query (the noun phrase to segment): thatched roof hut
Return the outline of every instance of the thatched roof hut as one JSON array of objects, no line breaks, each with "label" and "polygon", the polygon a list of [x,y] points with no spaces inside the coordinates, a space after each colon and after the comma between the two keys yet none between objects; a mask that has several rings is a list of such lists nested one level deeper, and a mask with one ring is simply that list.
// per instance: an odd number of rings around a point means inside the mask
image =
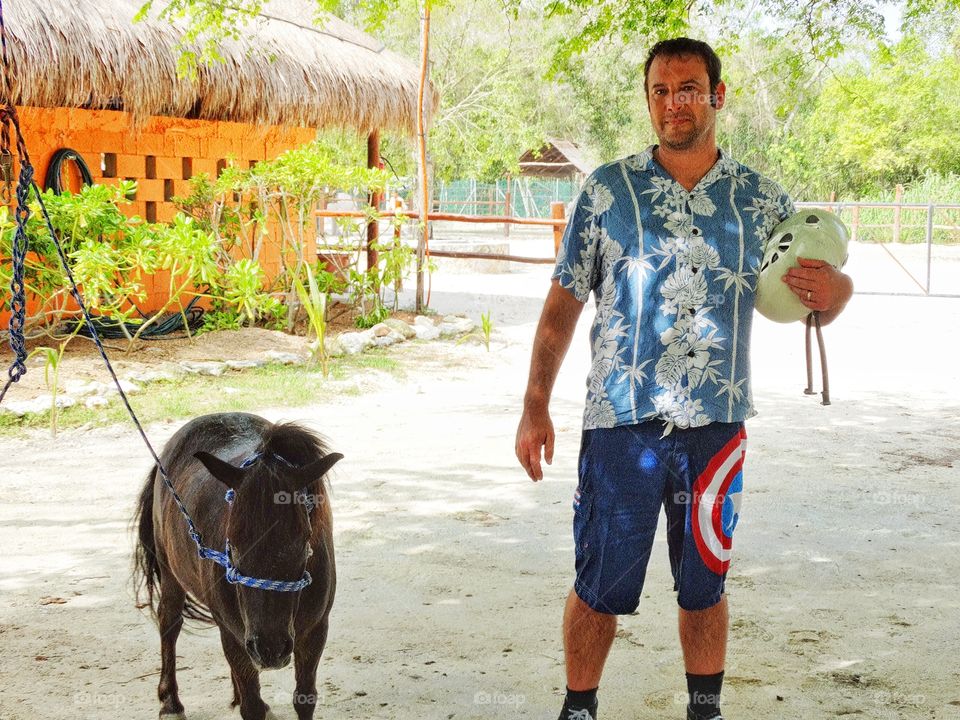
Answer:
[{"label": "thatched roof hut", "polygon": [[412,62],[385,49],[378,41],[331,15],[320,28],[310,24],[316,6],[309,0],[270,0],[259,18],[241,31],[241,39],[224,41],[221,50],[226,62],[200,68],[196,81],[177,77],[177,45],[185,25],[156,19],[156,13],[141,23],[132,21],[144,0],[50,0],[4,3],[10,71],[11,99],[15,105],[125,110],[139,123],[154,115],[255,124],[309,127],[344,126],[364,132],[382,128],[413,131],[416,120],[418,69]]},{"label": "thatched roof hut", "polygon": [[576,143],[567,140],[551,139],[543,147],[536,151],[528,151],[523,154],[519,161],[521,176],[559,178],[576,178],[589,175],[595,167],[585,156],[583,151]]}]

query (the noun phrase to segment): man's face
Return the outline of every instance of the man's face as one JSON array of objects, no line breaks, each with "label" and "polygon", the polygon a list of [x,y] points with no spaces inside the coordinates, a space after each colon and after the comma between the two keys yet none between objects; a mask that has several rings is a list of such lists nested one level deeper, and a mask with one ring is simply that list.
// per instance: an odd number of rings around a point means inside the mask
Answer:
[{"label": "man's face", "polygon": [[716,111],[723,107],[725,87],[722,82],[717,86],[715,106],[711,106],[709,78],[705,62],[697,55],[678,56],[656,56],[650,67],[647,80],[647,98],[652,124],[661,145],[670,150],[682,151],[697,147],[706,141],[713,141]]}]

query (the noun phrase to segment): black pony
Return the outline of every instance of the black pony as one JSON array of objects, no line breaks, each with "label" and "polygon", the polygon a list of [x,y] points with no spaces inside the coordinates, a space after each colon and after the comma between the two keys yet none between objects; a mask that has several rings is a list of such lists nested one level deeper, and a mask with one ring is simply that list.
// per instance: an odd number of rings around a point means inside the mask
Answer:
[{"label": "black pony", "polygon": [[139,529],[134,568],[139,590],[145,587],[149,605],[156,616],[161,637],[160,718],[184,719],[176,678],[176,642],[185,617],[217,624],[231,672],[234,692],[232,706],[239,705],[242,720],[264,720],[268,707],[260,697],[259,670],[285,667],[294,657],[296,688],[293,703],[300,720],[312,719],[317,701],[316,670],[325,645],[336,580],[332,536],[332,515],[323,477],[343,455],[330,453],[321,437],[295,424],[274,424],[258,416],[241,413],[204,415],[187,423],[168,442],[161,455],[162,464],[207,547],[221,550],[229,540],[231,565],[243,576],[293,583],[309,575],[312,581],[299,591],[281,592],[228,583],[223,566],[200,557],[185,521],[155,466],[148,474],[135,519]]}]

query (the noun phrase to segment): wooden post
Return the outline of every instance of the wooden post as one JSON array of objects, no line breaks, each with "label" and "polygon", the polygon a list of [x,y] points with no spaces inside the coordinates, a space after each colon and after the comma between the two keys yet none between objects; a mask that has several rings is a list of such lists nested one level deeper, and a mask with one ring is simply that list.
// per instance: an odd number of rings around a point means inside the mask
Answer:
[{"label": "wooden post", "polygon": [[[367,268],[377,267],[378,262],[378,253],[374,246],[379,236],[379,222],[374,219],[367,223],[367,239],[366,244]],[[380,131],[376,129],[369,134],[367,141],[367,168],[381,168],[382,164],[380,156]],[[369,203],[374,210],[378,210],[382,200],[382,192],[372,192],[369,197]]]},{"label": "wooden post", "polygon": [[[565,218],[565,204],[561,201],[555,201],[550,203],[551,219],[559,220]],[[559,253],[559,249],[561,244],[564,231],[564,227],[555,224],[553,229],[553,233],[555,256]]]},{"label": "wooden post", "polygon": [[426,130],[426,117],[425,106],[428,97],[429,67],[429,39],[431,0],[418,0],[418,6],[421,11],[420,40],[420,73],[418,85],[417,121],[418,173],[420,181],[420,218],[417,249],[417,283],[415,301],[415,312],[421,315],[425,308],[424,296],[425,292],[424,274],[429,256],[428,244],[430,223],[431,201],[427,163]]},{"label": "wooden post", "polygon": [[[512,182],[510,173],[507,173],[506,182],[504,217],[512,217],[512,199],[511,188]],[[510,223],[504,223],[503,228],[503,234],[505,238],[509,238],[510,234]]]},{"label": "wooden post", "polygon": [[855,204],[852,208],[851,231],[851,236],[850,240],[853,242],[857,242],[858,238],[858,231],[860,219],[860,206]]},{"label": "wooden post", "polygon": [[[394,229],[394,249],[399,248],[401,244],[401,226],[399,222],[395,222]],[[402,212],[403,202],[399,195],[395,195],[393,199],[393,206],[394,213],[398,214]],[[402,287],[403,276],[399,275],[395,282],[395,293],[398,294]]]},{"label": "wooden post", "polygon": [[897,184],[895,198],[896,207],[894,209],[893,236],[892,241],[899,244],[901,237],[902,204],[903,198],[904,188],[902,184]]}]

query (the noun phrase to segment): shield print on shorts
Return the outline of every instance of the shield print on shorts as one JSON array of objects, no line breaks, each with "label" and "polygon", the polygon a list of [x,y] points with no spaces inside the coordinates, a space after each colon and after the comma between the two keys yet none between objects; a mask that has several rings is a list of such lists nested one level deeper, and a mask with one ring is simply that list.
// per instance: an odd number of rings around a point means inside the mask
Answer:
[{"label": "shield print on shorts", "polygon": [[742,469],[746,446],[746,433],[741,429],[740,433],[732,438],[711,460],[694,484],[691,514],[691,523],[697,548],[706,567],[720,575],[725,574],[729,566],[732,553],[732,536],[739,518],[740,503],[742,490]]}]

